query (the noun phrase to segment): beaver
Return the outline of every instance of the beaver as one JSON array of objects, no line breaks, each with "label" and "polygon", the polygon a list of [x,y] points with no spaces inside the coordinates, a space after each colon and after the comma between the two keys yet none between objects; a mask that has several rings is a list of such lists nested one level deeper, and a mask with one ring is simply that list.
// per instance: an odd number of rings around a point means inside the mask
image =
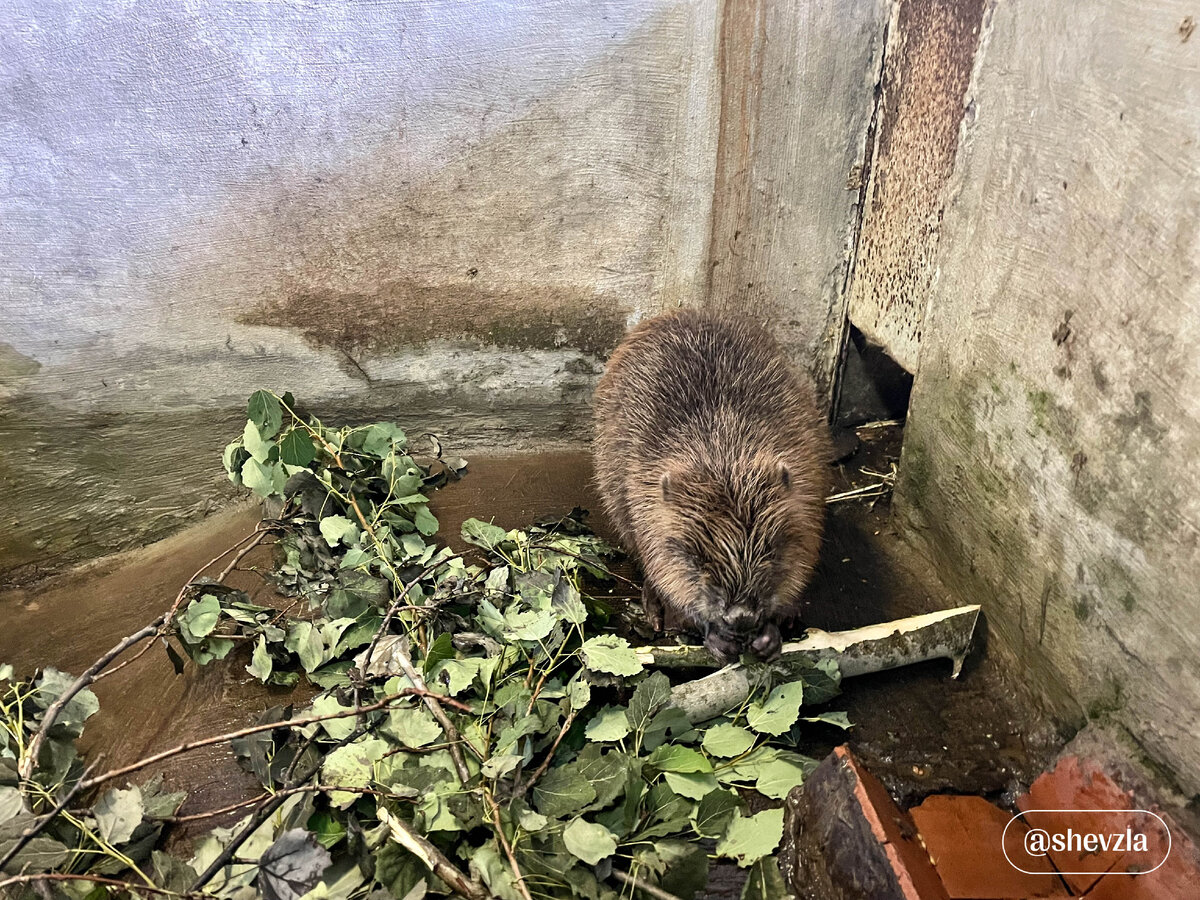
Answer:
[{"label": "beaver", "polygon": [[613,353],[595,392],[594,463],[602,505],[626,549],[639,555],[644,573],[643,601],[651,624],[660,630],[664,605],[677,619],[702,633],[707,648],[722,661],[731,661],[747,649],[762,659],[774,658],[782,645],[779,623],[794,616],[819,556],[830,476],[831,442],[808,379],[789,363],[773,337],[757,324],[700,310],[681,309],[647,320],[631,331]]}]

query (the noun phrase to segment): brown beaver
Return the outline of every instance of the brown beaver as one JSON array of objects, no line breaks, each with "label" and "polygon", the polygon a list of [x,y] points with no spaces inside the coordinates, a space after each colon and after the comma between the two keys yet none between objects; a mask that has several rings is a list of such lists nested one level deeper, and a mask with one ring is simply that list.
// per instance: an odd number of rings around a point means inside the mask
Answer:
[{"label": "brown beaver", "polygon": [[703,634],[707,648],[727,662],[748,649],[761,658],[773,658],[782,646],[778,622],[793,616],[819,556],[829,479],[830,439],[807,379],[788,363],[776,341],[759,325],[698,310],[678,310],[640,323],[616,349],[596,390],[594,464],[603,505],[626,547],[640,556],[645,578],[643,598],[652,625],[662,627],[662,606]]}]

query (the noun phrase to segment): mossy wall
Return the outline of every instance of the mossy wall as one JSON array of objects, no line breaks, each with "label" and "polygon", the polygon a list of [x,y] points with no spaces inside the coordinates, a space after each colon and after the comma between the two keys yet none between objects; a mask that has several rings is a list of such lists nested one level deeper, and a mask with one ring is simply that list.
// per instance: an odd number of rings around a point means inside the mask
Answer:
[{"label": "mossy wall", "polygon": [[1126,732],[1155,764],[1190,795],[1200,791],[1200,467],[1200,144],[1200,50],[1186,25],[1192,10],[1182,2],[1130,3],[1109,0],[1094,4],[997,3],[986,14],[952,176],[947,183],[928,290],[916,299],[924,309],[918,364],[897,489],[898,521],[965,600],[984,604],[993,648],[1010,656],[1016,675],[1049,699],[1069,724],[1094,719]]}]

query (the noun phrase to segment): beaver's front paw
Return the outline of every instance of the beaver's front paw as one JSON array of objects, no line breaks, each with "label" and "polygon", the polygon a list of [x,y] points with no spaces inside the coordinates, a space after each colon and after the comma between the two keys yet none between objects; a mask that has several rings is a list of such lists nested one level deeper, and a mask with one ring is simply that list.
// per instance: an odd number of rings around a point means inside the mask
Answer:
[{"label": "beaver's front paw", "polygon": [[721,664],[733,663],[739,659],[743,644],[736,636],[716,629],[710,629],[706,635],[704,642],[705,646]]},{"label": "beaver's front paw", "polygon": [[763,661],[770,661],[779,656],[782,644],[781,632],[775,623],[768,623],[757,637],[751,643],[750,648],[754,655]]}]

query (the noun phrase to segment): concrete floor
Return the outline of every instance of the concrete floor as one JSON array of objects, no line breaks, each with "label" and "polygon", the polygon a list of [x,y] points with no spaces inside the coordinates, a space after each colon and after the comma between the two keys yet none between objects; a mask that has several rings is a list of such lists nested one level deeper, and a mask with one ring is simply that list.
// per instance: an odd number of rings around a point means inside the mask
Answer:
[{"label": "concrete floor", "polygon": [[[1063,741],[986,653],[986,626],[981,623],[978,647],[957,682],[949,678],[949,663],[937,662],[852,680],[829,708],[846,710],[855,726],[848,736],[832,726],[815,725],[805,751],[820,758],[844,739],[903,805],[934,791],[977,793],[1002,801],[1035,777]],[[164,610],[194,570],[255,528],[257,508],[243,507],[218,514],[166,541],[100,562],[31,587],[0,592],[0,659],[24,669],[47,663],[78,673],[112,644]],[[228,663],[175,675],[164,653],[156,649],[96,687],[102,710],[88,725],[84,743],[89,754],[105,753],[108,765],[130,760],[195,737],[244,726],[266,707],[290,702],[292,691],[264,689],[243,670],[247,650],[233,653]],[[850,502],[832,505],[823,556],[803,619],[805,625],[837,630],[986,599],[948,597],[889,527],[887,506]],[[456,545],[461,522],[472,515],[514,528],[546,515],[562,515],[575,506],[598,509],[585,451],[473,459],[466,478],[435,493],[432,506],[450,543]],[[237,768],[227,747],[215,747],[176,759],[165,769],[168,781],[192,793],[183,813],[221,806],[254,790],[254,780]],[[897,444],[895,435],[879,435],[842,466],[841,489],[863,481],[858,466],[884,470]],[[269,549],[250,555],[229,582],[267,600],[273,591],[254,568],[269,565]],[[723,870],[715,875],[711,897],[736,896],[741,876],[735,871]],[[614,598],[628,597],[637,591],[617,583],[610,591]],[[611,537],[598,515],[593,523],[599,533]],[[636,566],[627,561],[624,572],[636,577]]]}]

